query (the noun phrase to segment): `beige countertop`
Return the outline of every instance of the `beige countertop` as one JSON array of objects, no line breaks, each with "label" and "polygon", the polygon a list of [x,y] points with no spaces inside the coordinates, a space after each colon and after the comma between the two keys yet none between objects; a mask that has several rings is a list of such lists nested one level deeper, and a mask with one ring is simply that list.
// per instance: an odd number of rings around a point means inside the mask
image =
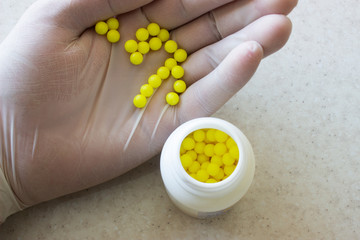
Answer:
[{"label": "beige countertop", "polygon": [[[264,60],[254,78],[234,97],[214,115],[229,121],[239,127],[249,139],[253,146],[256,158],[256,171],[254,181],[245,197],[227,214],[208,220],[197,220],[183,214],[171,203],[165,191],[159,171],[159,156],[117,179],[90,189],[32,207],[10,217],[0,228],[0,240],[54,239],[348,239],[360,239],[360,40],[359,0],[338,1],[332,0],[300,0],[298,6],[290,16],[293,22],[293,33],[287,45],[279,52]],[[0,41],[5,37],[20,16],[34,0],[1,0],[0,5]]]}]

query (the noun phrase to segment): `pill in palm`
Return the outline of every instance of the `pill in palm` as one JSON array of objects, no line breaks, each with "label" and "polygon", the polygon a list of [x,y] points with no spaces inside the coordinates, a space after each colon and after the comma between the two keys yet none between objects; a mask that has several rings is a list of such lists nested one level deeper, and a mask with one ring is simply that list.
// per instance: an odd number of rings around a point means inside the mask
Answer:
[{"label": "pill in palm", "polygon": [[174,66],[171,71],[172,76],[177,79],[179,79],[183,77],[184,75],[184,70],[181,66],[177,65],[178,66]]},{"label": "pill in palm", "polygon": [[131,40],[126,41],[124,47],[127,52],[132,53],[136,52],[138,49],[138,44],[135,40],[131,39]]},{"label": "pill in palm", "polygon": [[167,58],[165,61],[164,66],[166,67],[171,71],[173,67],[177,65],[177,63],[175,59],[173,58]]},{"label": "pill in palm", "polygon": [[154,37],[150,39],[149,44],[151,50],[155,51],[159,50],[162,46],[162,42],[158,37]]},{"label": "pill in palm", "polygon": [[130,57],[130,62],[135,65],[138,65],[142,63],[143,59],[143,55],[139,52],[135,52],[131,54]]},{"label": "pill in palm", "polygon": [[171,92],[167,94],[166,97],[166,101],[169,105],[173,106],[178,104],[180,99],[179,100],[179,96],[178,94],[174,92]]},{"label": "pill in palm", "polygon": [[160,32],[160,26],[156,23],[150,23],[147,27],[147,29],[150,35],[153,36],[157,36]]},{"label": "pill in palm", "polygon": [[169,53],[173,53],[177,50],[178,46],[176,42],[173,40],[168,40],[167,42],[166,40],[164,47],[165,51]]},{"label": "pill in palm", "polygon": [[164,29],[160,29],[160,31],[158,35],[156,36],[163,42],[165,42],[169,39],[170,35],[168,31],[169,30]]},{"label": "pill in palm", "polygon": [[135,96],[133,100],[134,105],[138,108],[142,108],[145,107],[145,106],[147,102],[146,97],[143,95],[139,94]]},{"label": "pill in palm", "polygon": [[107,24],[103,21],[100,21],[96,23],[95,28],[96,33],[100,35],[105,35],[107,33],[109,29]]},{"label": "pill in palm", "polygon": [[142,41],[138,43],[138,51],[143,54],[147,54],[149,52],[150,48],[149,43],[145,41]]},{"label": "pill in palm", "polygon": [[151,75],[148,79],[148,83],[154,88],[158,88],[161,85],[162,81],[162,80],[159,75],[155,74]]},{"label": "pill in palm", "polygon": [[160,78],[164,80],[168,78],[170,74],[170,70],[167,68],[163,66],[162,65],[159,69],[158,67],[157,74]]},{"label": "pill in palm", "polygon": [[174,54],[174,58],[177,62],[181,62],[180,63],[185,61],[187,58],[187,52],[183,49],[177,49]]},{"label": "pill in palm", "polygon": [[136,32],[135,34],[136,38],[140,41],[146,41],[149,37],[149,33],[147,29],[143,28],[139,28]]},{"label": "pill in palm", "polygon": [[186,89],[186,83],[182,80],[178,80],[174,82],[173,87],[175,91],[175,92],[179,93],[183,93]]},{"label": "pill in palm", "polygon": [[119,22],[116,18],[112,17],[113,18],[109,18],[106,22],[108,26],[109,29],[112,30],[117,30],[119,27]]},{"label": "pill in palm", "polygon": [[142,85],[140,89],[140,93],[146,97],[148,97],[152,96],[152,95],[154,91],[153,92],[153,87],[149,84],[146,84]]}]

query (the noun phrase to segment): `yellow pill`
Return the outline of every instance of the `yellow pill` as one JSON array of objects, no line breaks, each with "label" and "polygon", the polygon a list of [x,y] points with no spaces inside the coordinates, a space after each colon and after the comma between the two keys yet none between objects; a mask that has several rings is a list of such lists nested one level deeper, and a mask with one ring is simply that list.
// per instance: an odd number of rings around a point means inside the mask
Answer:
[{"label": "yellow pill", "polygon": [[131,54],[130,57],[130,62],[135,65],[140,65],[142,63],[143,59],[143,55],[139,52],[135,52]]},{"label": "yellow pill", "polygon": [[170,36],[169,32],[165,29],[160,29],[160,31],[158,35],[156,36],[163,42],[164,42],[168,40]]},{"label": "yellow pill", "polygon": [[149,52],[150,48],[149,43],[144,41],[142,41],[138,43],[138,51],[143,54],[145,54]]},{"label": "yellow pill", "polygon": [[112,30],[117,30],[119,27],[119,21],[115,18],[109,18],[106,23],[107,23],[109,29]]},{"label": "yellow pill", "polygon": [[214,146],[216,145],[212,144],[206,144],[206,146],[204,148],[204,154],[207,156],[212,157],[214,154]]},{"label": "yellow pill", "polygon": [[170,70],[172,70],[173,67],[177,65],[177,63],[175,59],[173,58],[170,58],[166,59],[164,64],[165,66],[166,67]]},{"label": "yellow pill", "polygon": [[136,32],[136,38],[140,41],[146,41],[149,37],[149,33],[147,29],[143,28],[139,28]]},{"label": "yellow pill", "polygon": [[95,32],[100,35],[105,35],[108,31],[109,29],[107,24],[103,21],[100,21],[96,23],[95,28]]},{"label": "yellow pill", "polygon": [[210,163],[207,168],[207,173],[211,176],[213,177],[217,176],[218,172],[219,174],[220,168],[217,164],[213,163]]},{"label": "yellow pill", "polygon": [[120,39],[120,33],[116,30],[109,30],[107,33],[107,38],[109,42],[114,43],[118,42]]},{"label": "yellow pill", "polygon": [[182,80],[178,80],[174,82],[173,87],[175,91],[175,92],[179,93],[183,93],[186,89],[186,83]]},{"label": "yellow pill", "polygon": [[219,143],[215,144],[214,148],[214,152],[216,155],[220,156],[224,155],[227,151],[226,145],[223,143]]},{"label": "yellow pill", "polygon": [[215,135],[215,137],[216,141],[220,142],[223,143],[221,142],[226,142],[226,140],[227,140],[229,136],[224,132],[220,130],[216,130]]},{"label": "yellow pill", "polygon": [[132,53],[136,52],[138,48],[138,43],[134,40],[131,39],[131,40],[126,41],[124,47],[127,52]]},{"label": "yellow pill", "polygon": [[157,36],[160,32],[160,26],[156,23],[150,23],[147,27],[147,29],[150,35],[153,36]]},{"label": "yellow pill", "polygon": [[210,163],[209,161],[205,161],[207,162],[203,162],[201,165],[201,169],[205,169],[205,171]]},{"label": "yellow pill", "polygon": [[231,153],[225,153],[222,157],[222,161],[225,166],[229,165],[233,165],[235,161],[235,157],[234,159],[230,154]]},{"label": "yellow pill", "polygon": [[237,146],[236,142],[232,139],[234,138],[229,137],[226,142],[226,145],[229,150],[232,146]]},{"label": "yellow pill", "polygon": [[206,133],[206,140],[209,142],[214,142],[216,141],[215,136],[215,134],[216,130],[214,129],[209,129]]},{"label": "yellow pill", "polygon": [[197,154],[194,150],[190,150],[185,153],[191,156],[193,160],[196,160],[197,158]]},{"label": "yellow pill", "polygon": [[183,140],[182,145],[183,146],[185,150],[190,150],[194,149],[195,145],[195,143],[194,139],[190,137],[187,137]]},{"label": "yellow pill", "polygon": [[184,146],[180,146],[180,153],[181,155],[186,153],[186,150],[182,147]]},{"label": "yellow pill", "polygon": [[140,108],[146,107],[145,106],[147,102],[146,97],[140,94],[139,94],[135,96],[133,102],[135,106],[135,107]]},{"label": "yellow pill", "polygon": [[192,165],[193,161],[193,159],[187,154],[183,154],[180,158],[181,163],[185,170],[186,170]]},{"label": "yellow pill", "polygon": [[[193,134],[193,137],[195,141],[199,142],[203,142],[205,139],[205,132],[203,130],[199,129],[200,130],[196,130]],[[182,80],[177,80],[180,81]]]},{"label": "yellow pill", "polygon": [[162,46],[162,42],[158,37],[154,37],[150,39],[149,44],[151,50],[155,51],[159,50]]},{"label": "yellow pill", "polygon": [[230,146],[229,153],[234,159],[239,159],[239,150],[237,146],[236,145],[231,147]]},{"label": "yellow pill", "polygon": [[225,165],[224,169],[224,173],[228,176],[232,174],[231,173],[235,170],[235,166],[233,165]]},{"label": "yellow pill", "polygon": [[174,92],[171,92],[167,94],[166,97],[166,101],[169,105],[173,106],[178,104],[180,99],[178,94]]},{"label": "yellow pill", "polygon": [[196,173],[190,173],[189,175],[196,180],[197,180],[196,177]]},{"label": "yellow pill", "polygon": [[204,152],[205,144],[204,142],[196,142],[195,145],[194,149],[197,154],[202,154]]},{"label": "yellow pill", "polygon": [[169,53],[173,53],[177,50],[178,46],[176,42],[173,40],[170,40],[166,41],[166,42],[164,46],[165,51]]},{"label": "yellow pill", "polygon": [[225,173],[224,175],[224,170],[221,168],[220,167],[218,174],[214,177],[217,181],[221,181],[224,177]]},{"label": "yellow pill", "polygon": [[152,95],[154,91],[151,85],[149,84],[145,84],[143,85],[142,85],[140,89],[140,93],[146,97],[148,97],[152,96]]},{"label": "yellow pill", "polygon": [[202,169],[201,168],[198,172],[197,170],[196,176],[197,180],[201,182],[206,182],[207,179],[208,181],[209,175],[206,170]]},{"label": "yellow pill", "polygon": [[219,167],[223,166],[223,162],[221,157],[216,155],[214,155],[213,157],[212,155],[210,162],[215,164],[219,166]]},{"label": "yellow pill", "polygon": [[199,163],[203,163],[208,161],[211,159],[209,157],[204,154],[198,154],[197,160]]},{"label": "yellow pill", "polygon": [[177,49],[174,54],[174,59],[178,62],[184,62],[187,58],[187,52],[183,49]]},{"label": "yellow pill", "polygon": [[164,80],[168,78],[170,74],[170,70],[166,67],[162,66],[159,69],[158,67],[157,74],[162,80]]},{"label": "yellow pill", "polygon": [[158,88],[161,85],[162,81],[159,75],[155,74],[151,75],[148,79],[148,83],[154,88]]},{"label": "yellow pill", "polygon": [[194,173],[198,172],[201,166],[199,162],[195,161],[193,161],[193,162],[188,169],[188,170],[190,173]]},{"label": "yellow pill", "polygon": [[184,75],[184,70],[181,66],[177,65],[178,66],[174,66],[171,71],[172,76],[177,79],[179,79],[183,77]]},{"label": "yellow pill", "polygon": [[206,179],[206,183],[217,183],[218,181],[213,178],[209,178],[207,181]]}]

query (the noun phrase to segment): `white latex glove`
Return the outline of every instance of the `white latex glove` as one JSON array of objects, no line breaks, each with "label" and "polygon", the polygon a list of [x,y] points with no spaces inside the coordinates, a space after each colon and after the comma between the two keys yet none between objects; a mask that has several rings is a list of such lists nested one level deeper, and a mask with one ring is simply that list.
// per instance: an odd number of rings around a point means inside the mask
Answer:
[{"label": "white latex glove", "polygon": [[[253,75],[262,58],[278,50],[287,42],[291,29],[291,23],[286,16],[296,4],[296,0],[241,0],[237,1],[223,0],[214,1],[206,0],[107,0],[39,0],[27,11],[10,34],[0,45],[0,124],[1,167],[0,174],[0,223],[10,214],[23,208],[95,185],[118,176],[142,163],[158,153],[169,134],[180,124],[193,118],[211,115],[239,90]],[[147,26],[150,20],[171,31],[171,38],[189,52],[189,58],[183,65],[185,72],[184,79],[189,86],[177,106],[166,108],[165,95],[172,90],[173,79],[166,80],[156,92],[145,109],[136,109],[131,102],[139,89],[164,61],[168,55],[163,51],[148,53],[140,66],[133,66],[129,61],[129,54],[124,51],[124,41],[133,39],[136,29]],[[102,36],[97,35],[92,27],[96,21],[116,15],[120,23],[121,42],[112,45]]]}]

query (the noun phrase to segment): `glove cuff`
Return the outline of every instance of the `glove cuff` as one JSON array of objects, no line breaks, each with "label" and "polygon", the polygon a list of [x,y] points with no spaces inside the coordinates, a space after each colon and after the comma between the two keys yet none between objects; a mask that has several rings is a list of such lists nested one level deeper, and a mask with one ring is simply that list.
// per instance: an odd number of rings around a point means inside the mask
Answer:
[{"label": "glove cuff", "polygon": [[0,225],[4,222],[6,218],[12,214],[21,210],[22,210],[22,208],[18,202],[16,197],[8,183],[1,168],[0,169]]}]

